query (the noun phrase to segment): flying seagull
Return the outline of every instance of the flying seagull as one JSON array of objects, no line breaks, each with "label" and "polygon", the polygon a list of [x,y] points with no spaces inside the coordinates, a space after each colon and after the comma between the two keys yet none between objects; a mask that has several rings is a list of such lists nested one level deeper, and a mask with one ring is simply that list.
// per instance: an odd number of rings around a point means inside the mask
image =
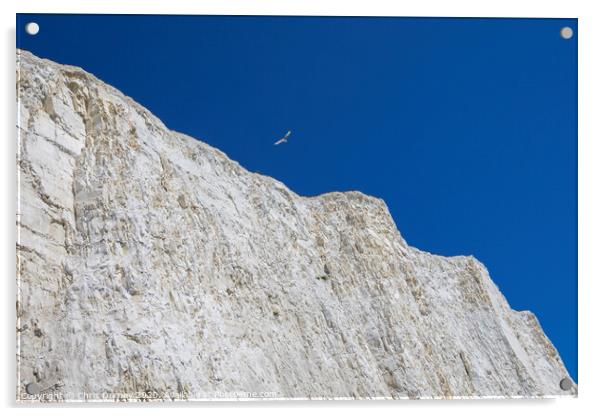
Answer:
[{"label": "flying seagull", "polygon": [[286,143],[288,139],[291,134],[291,133],[290,129],[281,139],[274,143],[274,145],[278,145],[282,143]]}]

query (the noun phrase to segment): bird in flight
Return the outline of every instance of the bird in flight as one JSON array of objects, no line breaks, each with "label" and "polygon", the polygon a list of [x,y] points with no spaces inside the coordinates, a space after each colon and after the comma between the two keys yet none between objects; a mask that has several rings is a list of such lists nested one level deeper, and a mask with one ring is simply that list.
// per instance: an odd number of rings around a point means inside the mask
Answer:
[{"label": "bird in flight", "polygon": [[288,139],[291,134],[291,133],[290,129],[281,139],[274,143],[274,145],[278,145],[282,143],[286,143]]}]

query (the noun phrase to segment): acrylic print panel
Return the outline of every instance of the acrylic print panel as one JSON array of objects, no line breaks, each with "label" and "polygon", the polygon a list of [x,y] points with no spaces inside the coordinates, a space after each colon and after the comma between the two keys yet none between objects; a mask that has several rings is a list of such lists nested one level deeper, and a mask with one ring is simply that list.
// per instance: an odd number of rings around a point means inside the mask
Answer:
[{"label": "acrylic print panel", "polygon": [[17,16],[18,172],[18,362],[17,400],[34,402],[245,399],[550,397],[577,394],[576,148],[577,26],[576,19],[501,19],[72,15]]}]

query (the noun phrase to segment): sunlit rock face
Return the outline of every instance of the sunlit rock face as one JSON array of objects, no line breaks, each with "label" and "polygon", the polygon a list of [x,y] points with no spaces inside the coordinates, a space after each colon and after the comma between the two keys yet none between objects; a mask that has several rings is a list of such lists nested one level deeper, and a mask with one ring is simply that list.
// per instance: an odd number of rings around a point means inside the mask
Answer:
[{"label": "sunlit rock face", "polygon": [[[18,285],[18,396],[20,400],[124,399],[161,398],[387,398],[576,395],[576,387],[568,378],[561,389],[561,380],[569,377],[560,358],[532,313],[512,311],[483,266],[472,257],[439,257],[408,246],[397,229],[384,201],[357,192],[331,193],[309,198],[297,195],[275,179],[250,172],[208,144],[170,130],[144,107],[80,69],[40,59],[25,51],[18,51]],[[42,396],[26,395],[37,388]]]}]

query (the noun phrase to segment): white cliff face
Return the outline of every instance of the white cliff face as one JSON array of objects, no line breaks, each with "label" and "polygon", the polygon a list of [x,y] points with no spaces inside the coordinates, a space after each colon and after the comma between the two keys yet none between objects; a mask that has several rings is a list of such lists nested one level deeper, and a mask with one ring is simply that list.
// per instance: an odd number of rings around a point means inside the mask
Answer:
[{"label": "white cliff face", "polygon": [[[272,178],[249,172],[219,151],[199,141],[168,129],[145,108],[77,67],[60,65],[18,50],[19,169],[18,244],[18,399],[64,400],[88,398],[110,398],[110,392],[133,399],[140,392],[194,399],[238,397],[245,391],[252,397],[305,398],[387,398],[576,395],[574,384],[567,392],[559,387],[562,379],[569,377],[558,354],[531,313],[512,311],[482,265],[472,257],[439,257],[408,246],[399,233],[383,201],[357,192],[327,194],[309,198],[299,196]],[[42,398],[25,395],[29,382],[47,394]]]}]

